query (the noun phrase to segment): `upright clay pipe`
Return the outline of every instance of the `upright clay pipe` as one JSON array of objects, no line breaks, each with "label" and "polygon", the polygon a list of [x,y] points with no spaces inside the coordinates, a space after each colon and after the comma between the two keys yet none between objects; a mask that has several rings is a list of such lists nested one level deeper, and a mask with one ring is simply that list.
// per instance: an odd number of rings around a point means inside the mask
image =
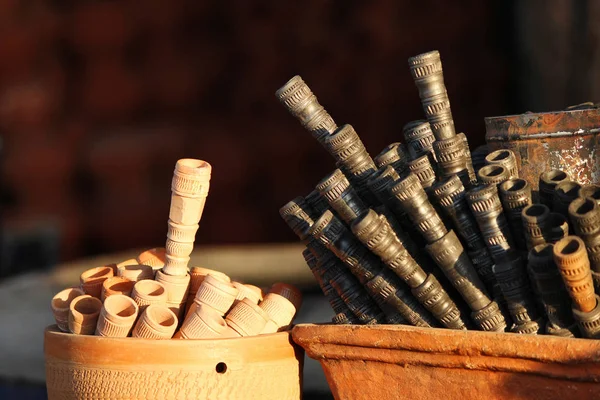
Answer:
[{"label": "upright clay pipe", "polygon": [[178,319],[182,320],[189,289],[190,277],[189,273],[182,275],[170,275],[161,270],[157,270],[155,280],[163,284],[167,291],[167,305],[178,317]]},{"label": "upright clay pipe", "polygon": [[437,322],[422,305],[418,303],[412,295],[405,290],[406,286],[395,274],[388,269],[383,268],[380,260],[359,242],[343,223],[333,215],[330,211],[326,211],[310,228],[309,233],[328,248],[341,260],[364,287],[381,308],[385,304],[389,304],[410,323],[417,326],[436,326]]},{"label": "upright clay pipe", "polygon": [[427,155],[432,165],[436,165],[436,160],[432,145],[435,140],[435,137],[428,122],[424,120],[418,120],[416,121],[412,121],[406,124],[403,128],[403,135],[405,139],[409,154],[412,159],[418,158],[424,155]]},{"label": "upright clay pipe", "polygon": [[69,288],[63,290],[55,295],[52,299],[51,306],[55,320],[59,329],[64,332],[69,332],[69,327],[68,323],[69,315],[69,308],[72,301],[76,298],[85,294],[80,288]]},{"label": "upright clay pipe", "polygon": [[[294,233],[306,244],[308,250],[316,257],[323,279],[342,300],[352,312],[356,318],[348,317],[344,321],[363,323],[376,322],[383,319],[382,311],[361,285],[353,274],[345,267],[340,259],[315,238],[309,234],[310,228],[314,225],[313,217],[317,211],[312,209],[303,197],[298,197],[283,206],[279,211],[281,216]],[[328,211],[328,207],[324,206],[323,214]]]},{"label": "upright clay pipe", "polygon": [[131,297],[138,305],[140,315],[149,305],[156,304],[161,304],[166,305],[168,297],[166,288],[161,282],[150,280],[143,280],[136,283],[132,290]]},{"label": "upright clay pipe", "polygon": [[306,129],[322,144],[325,137],[331,134],[338,128],[332,117],[327,112],[319,103],[316,97],[300,76],[297,75],[292,78],[284,85],[276,91],[275,95],[284,107],[295,117],[299,120],[302,125]]},{"label": "upright clay pipe", "polygon": [[108,297],[105,301],[99,315],[98,321],[95,333],[97,336],[116,337],[128,337],[137,318],[139,309],[137,304],[132,298],[122,295],[114,295]]},{"label": "upright clay pipe", "polygon": [[595,294],[591,274],[589,261],[584,243],[578,236],[568,236],[555,244],[553,250],[554,258],[568,291],[573,301],[573,314],[583,335],[589,338],[600,338],[600,305],[598,296]]},{"label": "upright clay pipe", "polygon": [[163,339],[163,340],[172,338],[178,325],[178,321],[177,317],[166,305],[156,304],[151,304],[142,312],[132,332],[132,337],[136,337],[148,339]]},{"label": "upright clay pipe", "polygon": [[341,170],[346,176],[358,194],[367,205],[371,206],[375,206],[379,205],[379,201],[367,187],[368,182],[377,171],[375,163],[367,151],[359,136],[351,125],[345,124],[339,128],[331,135],[327,137],[325,143],[327,151],[333,156]]},{"label": "upright clay pipe", "polygon": [[130,280],[124,277],[114,276],[104,281],[101,294],[101,299],[103,303],[108,296],[118,294],[122,294],[128,296],[130,296],[134,286],[136,282]]},{"label": "upright clay pipe", "polygon": [[181,159],[176,162],[171,188],[172,192],[169,216],[165,258],[165,265],[162,270],[167,275],[184,276],[188,273],[187,266],[192,251],[199,222],[201,218],[208,193],[212,166],[205,161],[194,159]]},{"label": "upright clay pipe", "polygon": [[93,335],[95,331],[99,315],[102,308],[102,302],[97,298],[87,295],[81,295],[72,300],[69,306],[68,325],[69,331],[74,334],[85,335]]},{"label": "upright clay pipe", "polygon": [[592,276],[594,283],[595,291],[600,294],[600,207],[595,199],[591,197],[585,198],[578,198],[571,203],[568,210],[575,232],[585,243],[588,254]]},{"label": "upright clay pipe", "polygon": [[501,149],[492,152],[488,154],[485,158],[485,163],[491,165],[500,165],[504,167],[507,171],[510,178],[519,178],[518,169],[516,158],[514,152],[511,150],[505,149]]},{"label": "upright clay pipe", "polygon": [[553,204],[554,188],[555,190],[556,185],[564,181],[568,181],[569,177],[566,172],[557,169],[553,169],[542,173],[539,178],[539,195],[540,203],[548,207],[548,208],[552,208]]},{"label": "upright clay pipe", "polygon": [[352,224],[352,230],[356,237],[370,250],[376,255],[411,288],[412,293],[418,301],[440,321],[445,327],[453,329],[464,329],[464,323],[460,317],[460,312],[456,306],[434,276],[425,272],[414,260],[393,233],[391,227],[385,218],[370,209]]},{"label": "upright clay pipe", "polygon": [[409,160],[406,149],[402,143],[397,142],[389,145],[384,148],[378,155],[374,157],[374,161],[377,167],[378,168],[382,168],[388,165],[390,165],[399,172],[403,172],[406,168]]}]

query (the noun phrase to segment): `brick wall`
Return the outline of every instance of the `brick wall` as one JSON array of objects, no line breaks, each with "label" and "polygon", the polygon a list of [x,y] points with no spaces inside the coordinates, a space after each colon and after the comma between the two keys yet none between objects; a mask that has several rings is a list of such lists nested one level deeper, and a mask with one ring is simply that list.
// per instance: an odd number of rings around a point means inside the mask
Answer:
[{"label": "brick wall", "polygon": [[441,50],[447,84],[457,127],[466,132],[474,146],[483,142],[483,116],[510,112],[509,59],[504,43],[508,28],[494,3],[471,0],[456,4],[442,0],[411,2],[306,1],[302,2],[262,1],[249,2],[130,0],[116,1],[0,0],[0,131],[3,141],[2,178],[7,200],[4,213],[7,224],[16,227],[51,216],[61,231],[61,259],[69,259],[89,254],[164,243],[171,176],[176,159],[186,156],[205,159],[214,166],[211,190],[197,240],[203,243],[223,243],[294,240],[276,210],[295,195],[308,193],[321,177],[334,168],[333,161],[277,102],[273,92],[294,74],[301,74],[338,123],[352,123],[373,155],[387,144],[400,139],[403,123],[422,116],[418,95],[407,68],[407,57],[433,49]]}]

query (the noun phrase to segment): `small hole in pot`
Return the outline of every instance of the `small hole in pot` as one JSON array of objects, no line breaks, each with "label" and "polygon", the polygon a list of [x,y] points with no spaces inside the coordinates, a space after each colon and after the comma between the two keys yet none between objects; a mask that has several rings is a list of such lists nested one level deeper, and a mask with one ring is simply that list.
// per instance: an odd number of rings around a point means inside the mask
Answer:
[{"label": "small hole in pot", "polygon": [[219,362],[216,366],[215,370],[216,370],[217,373],[222,374],[226,372],[227,370],[227,365],[223,362]]}]

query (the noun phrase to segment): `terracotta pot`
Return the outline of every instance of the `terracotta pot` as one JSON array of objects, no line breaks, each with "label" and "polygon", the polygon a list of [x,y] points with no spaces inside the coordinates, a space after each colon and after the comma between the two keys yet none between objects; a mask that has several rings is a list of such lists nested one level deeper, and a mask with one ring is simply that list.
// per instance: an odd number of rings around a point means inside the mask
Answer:
[{"label": "terracotta pot", "polygon": [[437,399],[452,400],[499,399],[595,399],[600,397],[600,341],[595,340],[471,331],[458,331],[397,325],[362,326],[346,325],[307,325],[296,326],[293,330],[294,341],[304,347],[308,356],[320,361],[335,399],[403,399],[422,400]]},{"label": "terracotta pot", "polygon": [[538,180],[541,173],[551,169],[559,169],[565,171],[571,179],[583,184],[600,183],[600,154],[595,151],[598,142],[597,129],[600,124],[600,109],[577,110],[542,113],[528,113],[517,115],[493,117],[485,118],[486,132],[486,140],[490,150],[509,149],[513,151],[517,159],[517,164],[520,177],[528,181],[534,190],[538,190]]},{"label": "terracotta pot", "polygon": [[221,399],[296,400],[301,398],[301,381],[303,361],[303,350],[298,346],[294,345],[288,332],[234,339],[160,340],[133,338],[111,338],[92,336],[83,336],[61,333],[55,325],[45,330],[44,347],[46,366],[46,382],[49,400],[92,399]]}]

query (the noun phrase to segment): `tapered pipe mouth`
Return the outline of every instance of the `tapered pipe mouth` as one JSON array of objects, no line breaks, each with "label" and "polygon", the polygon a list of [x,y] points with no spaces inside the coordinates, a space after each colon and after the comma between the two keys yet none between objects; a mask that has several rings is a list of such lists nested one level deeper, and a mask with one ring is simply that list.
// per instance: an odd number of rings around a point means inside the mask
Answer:
[{"label": "tapered pipe mouth", "polygon": [[507,170],[503,165],[492,164],[482,167],[479,171],[480,176],[485,177],[495,177],[503,175],[503,174],[507,173]]},{"label": "tapered pipe mouth", "polygon": [[106,280],[104,284],[105,289],[111,291],[124,293],[122,292],[130,292],[134,286],[134,282],[124,277],[113,277]]},{"label": "tapered pipe mouth", "polygon": [[177,323],[177,319],[174,313],[165,306],[157,305],[150,305],[145,309],[146,318],[148,319],[158,326],[166,328],[171,327]]},{"label": "tapered pipe mouth", "polygon": [[71,302],[70,307],[75,319],[82,319],[88,316],[91,316],[99,313],[99,312],[102,307],[102,302],[98,299],[94,297],[88,295],[84,295],[76,298]]},{"label": "tapered pipe mouth", "polygon": [[507,192],[514,192],[522,190],[526,188],[528,184],[526,180],[518,178],[511,178],[501,184],[501,189]]},{"label": "tapered pipe mouth", "polygon": [[555,189],[558,194],[561,195],[568,197],[574,197],[578,195],[578,192],[581,187],[582,186],[578,183],[573,181],[563,181],[557,185]]},{"label": "tapered pipe mouth", "polygon": [[583,216],[588,213],[594,210],[596,205],[595,201],[589,198],[583,199],[585,198],[577,198],[571,203],[570,207],[570,211],[577,216]]},{"label": "tapered pipe mouth", "polygon": [[491,162],[504,160],[510,158],[511,154],[508,150],[498,150],[489,154],[486,158],[487,160]]},{"label": "tapered pipe mouth", "polygon": [[74,299],[80,296],[84,295],[84,293],[81,289],[77,288],[69,288],[63,290],[54,296],[51,302],[51,305],[54,310],[68,310],[69,306]]},{"label": "tapered pipe mouth", "polygon": [[164,286],[159,282],[151,280],[143,280],[136,283],[134,287],[134,291],[139,295],[146,297],[156,297],[161,296],[166,294],[166,290]]},{"label": "tapered pipe mouth", "polygon": [[579,197],[584,198],[592,198],[596,200],[600,200],[600,185],[585,185],[580,189],[579,193]]},{"label": "tapered pipe mouth", "polygon": [[103,280],[113,276],[113,269],[108,266],[102,266],[90,269],[83,272],[80,277],[80,283],[90,283],[95,282],[99,280]]},{"label": "tapered pipe mouth", "polygon": [[523,212],[525,216],[532,217],[538,217],[543,215],[549,213],[549,208],[541,204],[534,204],[525,208]]},{"label": "tapered pipe mouth", "polygon": [[127,319],[135,315],[138,311],[138,307],[133,299],[127,296],[123,295],[114,295],[106,298],[104,303],[104,307],[107,313],[111,318],[122,319]]},{"label": "tapered pipe mouth", "polygon": [[559,170],[552,170],[543,175],[544,180],[548,181],[549,182],[560,182],[566,179],[568,179],[568,175],[563,171]]},{"label": "tapered pipe mouth", "polygon": [[207,162],[203,160],[186,158],[177,161],[175,169],[176,171],[184,174],[193,175],[205,176],[210,174],[211,170],[211,165]]},{"label": "tapered pipe mouth", "polygon": [[580,250],[582,246],[582,242],[574,237],[570,237],[565,239],[558,242],[555,246],[555,251],[562,255],[568,256],[574,254]]}]

